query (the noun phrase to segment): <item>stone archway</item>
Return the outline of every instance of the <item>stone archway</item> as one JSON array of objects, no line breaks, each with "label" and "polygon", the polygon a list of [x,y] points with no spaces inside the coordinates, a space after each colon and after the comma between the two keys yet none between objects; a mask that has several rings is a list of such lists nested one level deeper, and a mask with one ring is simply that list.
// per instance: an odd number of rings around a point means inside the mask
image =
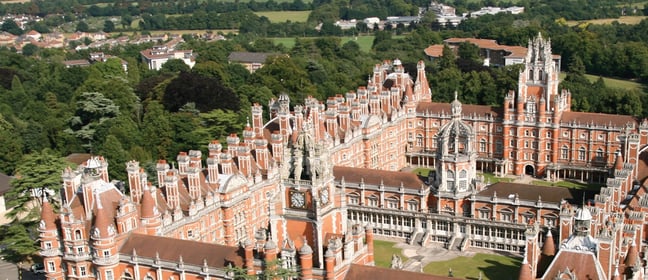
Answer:
[{"label": "stone archway", "polygon": [[526,165],[524,169],[524,174],[526,175],[535,176],[535,168],[531,165]]}]

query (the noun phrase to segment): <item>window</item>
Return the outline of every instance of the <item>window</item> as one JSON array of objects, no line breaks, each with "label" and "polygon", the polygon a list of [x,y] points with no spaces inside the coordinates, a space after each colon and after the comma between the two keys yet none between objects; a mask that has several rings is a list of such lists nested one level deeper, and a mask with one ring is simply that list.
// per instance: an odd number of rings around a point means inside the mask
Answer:
[{"label": "window", "polygon": [[387,208],[394,209],[398,209],[399,205],[397,204],[399,204],[397,199],[392,197],[392,198],[387,199]]},{"label": "window", "polygon": [[81,232],[80,230],[76,230],[75,233],[75,239],[77,240],[81,240],[82,238]]},{"label": "window", "polygon": [[533,149],[537,149],[538,147],[538,142],[536,141],[532,141],[532,147]]},{"label": "window", "polygon": [[561,149],[561,159],[568,159],[569,155],[569,150],[567,146],[563,146]]},{"label": "window", "polygon": [[526,140],[524,144],[525,148],[528,148],[529,146],[529,142],[527,141]]},{"label": "window", "polygon": [[546,143],[546,150],[551,150],[551,143]]},{"label": "window", "polygon": [[80,276],[86,276],[87,274],[86,267],[84,266],[80,266],[82,267],[79,267]]},{"label": "window", "polygon": [[371,196],[367,199],[368,204],[367,202],[367,204],[372,207],[377,207],[378,205],[378,197],[377,197],[373,195]]},{"label": "window", "polygon": [[75,265],[71,265],[70,268],[70,273],[72,276],[76,276],[76,272],[77,268]]},{"label": "window", "polygon": [[480,152],[486,152],[486,143],[485,139],[481,139],[480,144]]},{"label": "window", "polygon": [[599,134],[598,136],[598,140],[603,140],[604,139],[604,135],[603,134]]},{"label": "window", "polygon": [[110,250],[103,250],[103,257],[110,257],[111,253],[110,255]]},{"label": "window", "polygon": [[114,280],[113,270],[112,272],[112,270],[108,270],[105,272],[106,280]]},{"label": "window", "polygon": [[496,140],[496,152],[498,153],[502,153],[503,151],[503,147],[502,140]]},{"label": "window", "polygon": [[419,147],[423,146],[423,138],[422,134],[417,134],[416,140],[417,142],[417,146],[419,146]]},{"label": "window", "polygon": [[516,145],[516,141],[512,139],[513,140],[510,140],[509,146],[511,147],[515,147]]},{"label": "window", "polygon": [[586,159],[586,152],[584,147],[581,147],[579,150],[578,157],[580,161],[581,159],[581,161]]},{"label": "window", "polygon": [[411,211],[418,211],[418,202],[414,201],[409,201],[408,204],[408,210]]},{"label": "window", "polygon": [[500,219],[503,221],[507,222],[511,222],[513,217],[513,215],[512,211],[508,209],[505,209],[500,212]]},{"label": "window", "polygon": [[355,205],[359,204],[359,196],[354,194],[350,195],[349,196],[349,203],[352,204],[357,204]]},{"label": "window", "polygon": [[546,155],[545,158],[545,160],[549,162],[550,160],[551,162],[551,155]]},{"label": "window", "polygon": [[552,132],[550,131],[549,130],[546,134],[547,138],[551,138],[552,136]]},{"label": "window", "polygon": [[193,237],[193,230],[188,230],[187,235],[190,239],[191,238]]},{"label": "window", "polygon": [[569,132],[567,131],[563,131],[563,137],[569,137]]},{"label": "window", "polygon": [[502,132],[502,127],[500,126],[496,126],[496,131],[498,132]]},{"label": "window", "polygon": [[490,211],[486,209],[487,210],[481,210],[480,208],[479,214],[479,218],[482,219],[490,219]]},{"label": "window", "polygon": [[50,242],[45,242],[44,245],[45,249],[51,249],[52,247],[52,243]]},{"label": "window", "polygon": [[47,272],[56,272],[56,267],[54,262],[53,261],[49,261],[48,263],[47,261]]}]

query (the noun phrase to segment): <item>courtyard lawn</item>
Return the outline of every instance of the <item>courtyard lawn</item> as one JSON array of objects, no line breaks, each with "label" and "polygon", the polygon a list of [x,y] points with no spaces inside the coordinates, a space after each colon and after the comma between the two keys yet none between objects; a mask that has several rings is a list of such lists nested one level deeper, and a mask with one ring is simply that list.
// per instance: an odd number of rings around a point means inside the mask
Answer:
[{"label": "courtyard lawn", "polygon": [[391,260],[394,253],[400,256],[403,263],[405,263],[408,258],[403,255],[401,249],[393,247],[397,244],[394,242],[378,240],[374,240],[374,255],[375,265],[379,267],[390,268],[391,264]]},{"label": "courtyard lawn", "polygon": [[256,15],[260,16],[264,16],[268,18],[272,23],[283,23],[288,21],[295,22],[306,22],[311,11],[268,11],[264,12],[255,12]]},{"label": "courtyard lawn", "polygon": [[512,182],[513,180],[514,179],[504,177],[500,177],[496,176],[492,173],[480,173],[484,176],[484,180],[492,184],[499,182]]},{"label": "courtyard lawn", "polygon": [[520,264],[521,260],[517,258],[488,254],[478,253],[471,257],[458,257],[451,260],[440,262],[434,262],[430,263],[424,267],[424,272],[435,275],[444,276],[448,276],[449,269],[452,269],[453,277],[460,279],[479,279],[480,273],[481,272],[482,279],[499,280],[513,280],[518,278]]},{"label": "courtyard lawn", "polygon": [[532,181],[533,186],[534,185],[547,186],[554,186],[567,188],[581,190],[594,191],[598,191],[604,185],[598,184],[590,184],[572,181],[563,181],[551,182],[539,180]]},{"label": "courtyard lawn", "polygon": [[412,172],[420,176],[427,177],[429,176],[429,174],[432,170],[433,169],[423,168],[420,167],[415,169]]},{"label": "courtyard lawn", "polygon": [[[633,89],[642,90],[643,84],[630,80],[618,79],[607,77],[603,77],[603,80],[606,86],[612,88],[629,89]],[[589,81],[593,83],[597,81],[599,77],[598,75],[585,74],[585,76]],[[566,76],[566,72],[560,72],[560,79],[563,80]]]}]

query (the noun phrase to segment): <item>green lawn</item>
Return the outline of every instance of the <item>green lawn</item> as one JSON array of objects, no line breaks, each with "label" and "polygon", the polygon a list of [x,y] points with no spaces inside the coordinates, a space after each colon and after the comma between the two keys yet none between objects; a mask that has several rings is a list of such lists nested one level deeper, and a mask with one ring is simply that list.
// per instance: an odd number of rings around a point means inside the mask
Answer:
[{"label": "green lawn", "polygon": [[421,176],[428,177],[430,172],[432,171],[432,169],[424,168],[417,168],[412,171],[412,172],[416,174]]},{"label": "green lawn", "polygon": [[551,182],[538,180],[536,181],[532,181],[533,186],[534,185],[547,186],[552,186],[563,187],[572,189],[591,190],[595,191],[600,189],[603,186],[600,184],[590,184],[578,182],[570,181],[565,181]]},{"label": "green lawn", "polygon": [[484,180],[492,184],[499,182],[512,182],[513,180],[514,179],[501,177],[496,176],[492,173],[482,173],[483,177],[484,175]]},{"label": "green lawn", "polygon": [[403,264],[409,259],[402,254],[401,249],[393,247],[397,244],[394,242],[378,240],[374,240],[374,255],[375,265],[379,267],[390,268],[391,264],[391,259],[394,253],[401,257]]},{"label": "green lawn", "polygon": [[311,11],[268,11],[264,12],[255,12],[256,15],[260,16],[264,16],[268,18],[272,23],[281,23],[289,21],[294,22],[306,22]]},{"label": "green lawn", "polygon": [[[642,84],[629,80],[618,79],[603,77],[604,82],[607,87],[614,88],[629,89],[633,89],[642,90],[643,86]],[[599,76],[587,74],[584,74],[590,82],[595,82],[598,80]],[[566,77],[566,72],[562,72],[560,75],[561,81]]]},{"label": "green lawn", "polygon": [[450,269],[452,269],[453,277],[460,279],[478,279],[481,271],[482,279],[499,280],[517,279],[521,262],[520,259],[504,256],[478,253],[472,257],[458,257],[451,260],[440,262],[433,262],[424,267],[424,272],[435,275],[443,276],[447,276]]}]

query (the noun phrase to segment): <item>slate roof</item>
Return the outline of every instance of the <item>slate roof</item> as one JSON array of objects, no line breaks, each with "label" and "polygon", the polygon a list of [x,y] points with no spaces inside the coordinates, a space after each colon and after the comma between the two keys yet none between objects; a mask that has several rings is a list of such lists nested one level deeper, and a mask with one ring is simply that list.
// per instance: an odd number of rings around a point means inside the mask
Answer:
[{"label": "slate roof", "polygon": [[402,270],[398,270],[371,266],[367,266],[355,264],[351,264],[349,269],[344,279],[347,280],[360,280],[364,279],[377,280],[392,280],[396,279],[419,280],[443,280],[458,279],[456,278],[442,276],[438,276],[427,274]]},{"label": "slate roof", "polygon": [[266,53],[244,52],[233,52],[228,56],[228,60],[232,62],[247,63],[265,63],[266,59],[270,56],[275,54],[272,53]]},{"label": "slate roof", "polygon": [[238,247],[229,246],[186,240],[157,236],[153,236],[133,233],[127,239],[120,249],[120,254],[131,256],[134,249],[137,256],[152,259],[156,259],[157,255],[163,261],[177,262],[182,257],[183,262],[190,265],[203,266],[205,261],[209,267],[224,268],[231,262],[238,267],[243,267],[243,260]]},{"label": "slate roof", "polygon": [[575,279],[606,279],[600,264],[597,260],[593,253],[587,252],[582,252],[566,250],[560,250],[555,258],[541,279],[567,279],[558,276],[562,273],[568,270],[575,275]]},{"label": "slate roof", "polygon": [[618,127],[625,127],[626,124],[631,123],[636,125],[637,121],[634,116],[626,115],[622,115],[608,114],[598,113],[576,112],[563,112],[561,120],[562,123],[570,123],[591,124],[604,126],[608,126],[610,125]]},{"label": "slate roof", "polygon": [[400,187],[402,182],[404,188],[420,190],[422,185],[425,183],[415,174],[410,172],[390,171],[348,167],[339,166],[335,166],[333,170],[335,180],[340,181],[343,177],[346,182],[359,184],[363,179],[365,184],[372,185],[379,185],[383,183],[385,187]]}]

